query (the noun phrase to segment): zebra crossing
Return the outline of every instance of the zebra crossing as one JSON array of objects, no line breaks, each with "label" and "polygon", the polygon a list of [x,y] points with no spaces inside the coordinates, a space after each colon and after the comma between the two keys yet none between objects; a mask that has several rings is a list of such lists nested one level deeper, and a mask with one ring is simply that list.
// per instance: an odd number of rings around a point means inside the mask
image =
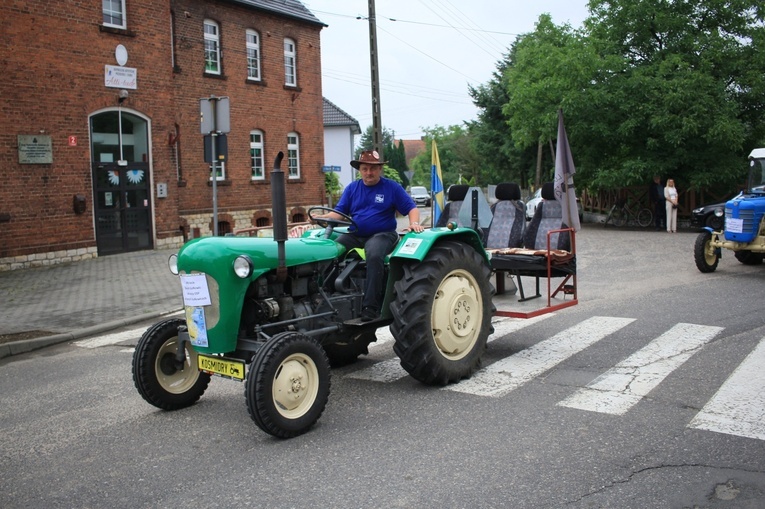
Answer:
[{"label": "zebra crossing", "polygon": [[[722,332],[722,327],[679,323],[557,404],[562,407],[623,416],[635,405],[660,385],[662,381]],[[632,318],[606,317],[591,317],[532,346],[480,369],[470,378],[440,389],[477,396],[498,398],[506,395],[555,367],[567,359],[636,321]],[[765,337],[723,384],[718,391],[687,426],[691,428],[757,439],[765,440],[765,370]],[[408,376],[395,357],[346,374],[344,378],[391,383]],[[530,319],[494,318],[495,333],[489,338],[490,342],[549,318],[549,314]],[[379,355],[395,341],[385,328],[378,332],[378,341],[370,351],[370,357]]]},{"label": "zebra crossing", "polygon": [[[678,323],[656,338],[559,402],[557,406],[584,411],[623,416],[664,381],[667,376],[680,367],[723,331],[722,327],[683,323]],[[483,367],[470,378],[439,389],[481,397],[499,398],[521,388],[529,382],[543,375],[574,355],[592,346],[635,322],[635,318],[593,316],[525,349]],[[765,440],[765,369],[765,337],[721,386],[717,392],[688,424],[690,428]],[[355,369],[351,366],[332,375],[349,379],[391,384],[408,376],[393,353],[394,339],[387,327],[377,331],[377,341],[370,346],[367,366]],[[553,313],[527,319],[494,317],[495,332],[488,338],[489,343],[553,317]],[[75,342],[78,347],[96,348],[139,338],[145,329],[136,329]],[[133,348],[120,351],[132,352]]]},{"label": "zebra crossing", "polygon": [[561,406],[617,415],[622,415],[652,391],[667,376],[685,362],[720,332],[723,328],[680,323],[629,357],[559,404]]}]

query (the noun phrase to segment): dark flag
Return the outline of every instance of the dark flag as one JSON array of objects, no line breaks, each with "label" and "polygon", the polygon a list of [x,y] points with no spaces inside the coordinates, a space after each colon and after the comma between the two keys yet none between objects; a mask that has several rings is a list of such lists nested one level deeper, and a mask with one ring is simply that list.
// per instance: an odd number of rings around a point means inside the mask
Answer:
[{"label": "dark flag", "polygon": [[562,110],[558,110],[558,134],[556,151],[555,170],[554,188],[556,200],[561,204],[563,223],[578,232],[581,228],[578,212],[573,177],[576,171],[573,160],[564,125]]}]

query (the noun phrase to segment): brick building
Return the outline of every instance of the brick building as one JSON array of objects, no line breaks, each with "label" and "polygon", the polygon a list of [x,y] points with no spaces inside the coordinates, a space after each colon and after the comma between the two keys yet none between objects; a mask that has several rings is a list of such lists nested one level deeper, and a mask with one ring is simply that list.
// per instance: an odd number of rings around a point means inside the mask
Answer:
[{"label": "brick building", "polygon": [[212,167],[203,159],[203,138],[200,128],[200,98],[229,97],[231,131],[227,134],[228,158],[215,169],[219,235],[236,229],[271,224],[272,215],[269,180],[272,162],[280,150],[285,154],[288,218],[303,221],[308,206],[323,203],[323,104],[321,92],[320,30],[325,26],[297,0],[89,0],[82,2],[2,2],[0,12],[3,26],[0,93],[0,270],[47,264],[128,251],[182,244],[188,238],[213,233]]}]

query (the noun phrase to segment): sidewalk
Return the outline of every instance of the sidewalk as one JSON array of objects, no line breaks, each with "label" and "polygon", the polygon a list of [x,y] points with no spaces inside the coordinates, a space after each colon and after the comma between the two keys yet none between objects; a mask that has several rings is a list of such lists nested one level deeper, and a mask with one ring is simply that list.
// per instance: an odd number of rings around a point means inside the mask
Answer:
[{"label": "sidewalk", "polygon": [[182,306],[180,287],[177,278],[168,270],[167,259],[176,249],[150,250],[99,257],[94,259],[45,267],[3,272],[0,275],[0,358],[91,335],[179,310]]},{"label": "sidewalk", "polygon": [[[100,333],[181,310],[182,300],[178,277],[171,274],[167,266],[167,259],[176,249],[164,249],[111,255],[72,263],[5,272],[0,272],[0,358]],[[644,263],[666,264],[667,257],[672,254],[682,260],[679,267],[695,274],[695,267],[685,262],[692,252],[692,246],[684,235],[671,236],[646,229],[629,229],[603,228],[602,224],[585,223],[577,243],[581,255],[585,253],[590,241],[598,246],[598,258],[591,260],[600,266],[612,262],[623,265],[622,256],[604,254],[604,248],[625,239],[626,244],[618,252],[629,252],[634,242],[649,243],[657,260],[644,259]],[[429,222],[429,209],[421,209],[423,222]],[[589,264],[588,256],[583,256],[579,265],[584,270]],[[405,227],[406,218],[400,218],[399,227]],[[671,246],[674,251],[666,251]]]},{"label": "sidewalk", "polygon": [[[5,357],[88,336],[153,318],[183,309],[179,279],[168,270],[167,258],[178,250],[165,249],[110,255],[77,262],[0,273],[0,359]],[[430,220],[430,209],[421,209],[421,223],[428,224]],[[408,222],[405,217],[399,219],[399,229],[407,226]]]}]

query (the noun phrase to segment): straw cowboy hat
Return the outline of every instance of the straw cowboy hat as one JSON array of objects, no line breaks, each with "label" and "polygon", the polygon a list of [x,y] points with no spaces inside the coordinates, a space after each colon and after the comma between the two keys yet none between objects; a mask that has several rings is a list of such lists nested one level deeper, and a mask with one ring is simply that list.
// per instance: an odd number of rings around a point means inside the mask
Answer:
[{"label": "straw cowboy hat", "polygon": [[360,164],[384,165],[386,162],[381,161],[379,153],[376,151],[363,151],[360,156],[359,160],[352,160],[350,163],[353,168],[359,169]]}]

